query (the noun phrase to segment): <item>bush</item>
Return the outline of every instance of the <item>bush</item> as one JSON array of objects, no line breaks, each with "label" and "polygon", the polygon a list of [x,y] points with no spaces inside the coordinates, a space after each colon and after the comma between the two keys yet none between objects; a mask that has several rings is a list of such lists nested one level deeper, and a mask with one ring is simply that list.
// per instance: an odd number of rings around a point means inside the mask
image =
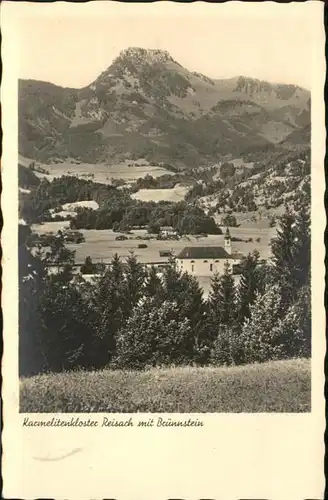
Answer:
[{"label": "bush", "polygon": [[250,363],[255,362],[262,362],[267,360],[278,359],[282,357],[282,350],[280,345],[274,334],[273,329],[279,320],[281,309],[281,299],[279,287],[273,286],[263,295],[258,295],[254,304],[250,305],[250,318],[245,321],[243,325],[240,338],[243,343],[245,361]]},{"label": "bush", "polygon": [[173,302],[165,301],[159,306],[151,299],[147,299],[133,310],[132,315],[128,320],[125,326],[118,332],[117,339],[117,354],[114,364],[115,367],[132,369],[142,369],[148,366],[165,365],[173,364],[177,365],[182,364],[187,364],[191,353],[187,351],[193,334],[188,319],[181,320],[179,316],[179,311],[177,305]]},{"label": "bush", "polygon": [[243,351],[243,347],[242,342],[240,336],[240,332],[235,328],[224,325],[220,325],[219,330],[218,336],[214,342],[210,354],[210,364],[215,365],[234,365],[241,364],[244,358]]},{"label": "bush", "polygon": [[284,314],[281,293],[278,285],[274,285],[262,296],[258,296],[254,304],[250,306],[251,315],[249,320],[246,320],[242,328],[240,339],[243,344],[245,358],[245,362],[249,363],[256,362],[263,362],[269,360],[309,356],[311,351],[311,296],[309,287],[305,286],[300,290],[295,301]]},{"label": "bush", "polygon": [[311,294],[310,287],[305,286],[300,289],[295,302],[287,311],[286,315],[281,319],[273,330],[275,335],[283,346],[283,357],[309,357],[311,354]]}]

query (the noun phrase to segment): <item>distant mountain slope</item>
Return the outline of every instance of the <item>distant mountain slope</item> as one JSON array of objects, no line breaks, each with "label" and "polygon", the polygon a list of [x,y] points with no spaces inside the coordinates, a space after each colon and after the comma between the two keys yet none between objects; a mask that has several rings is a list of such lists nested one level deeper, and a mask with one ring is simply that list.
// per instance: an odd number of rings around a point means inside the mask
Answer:
[{"label": "distant mountain slope", "polygon": [[26,189],[33,188],[39,185],[40,184],[40,180],[35,174],[32,170],[19,163],[18,166],[18,183],[20,188]]},{"label": "distant mountain slope", "polygon": [[306,125],[305,127],[295,130],[286,137],[280,144],[284,146],[289,148],[293,146],[300,146],[302,145],[307,146],[310,144],[311,140],[311,127],[310,125]]},{"label": "distant mountain slope", "polygon": [[262,214],[269,210],[279,213],[286,202],[295,205],[301,204],[310,206],[311,188],[311,152],[309,147],[302,150],[292,151],[277,148],[273,154],[269,154],[260,161],[238,166],[231,175],[222,181],[222,176],[216,175],[216,181],[208,184],[194,187],[189,194],[189,201],[192,197],[193,204],[197,203],[201,208],[210,210],[212,215],[218,209],[223,218],[226,213],[232,211],[238,214],[261,210]]},{"label": "distant mountain slope", "polygon": [[226,154],[241,154],[249,148],[268,147],[283,141],[305,127],[310,127],[310,92],[294,85],[278,85],[241,76],[225,80],[214,80],[196,72],[190,72],[173,59],[167,51],[130,48],[122,52],[96,80],[83,89],[62,88],[48,83],[28,80],[19,82],[19,150],[22,155],[45,161],[58,157],[74,157],[91,163],[101,161],[115,162],[127,158],[135,159],[142,157],[152,161],[174,162],[184,167],[215,162]]}]

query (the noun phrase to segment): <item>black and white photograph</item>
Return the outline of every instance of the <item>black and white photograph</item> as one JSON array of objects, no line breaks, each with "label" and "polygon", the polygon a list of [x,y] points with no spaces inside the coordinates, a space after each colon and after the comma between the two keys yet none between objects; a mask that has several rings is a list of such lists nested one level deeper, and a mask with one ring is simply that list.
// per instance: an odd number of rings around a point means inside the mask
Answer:
[{"label": "black and white photograph", "polygon": [[3,141],[1,164],[2,190],[2,297],[4,350],[2,355],[3,445],[2,470],[4,498],[155,500],[319,499],[324,497],[324,378],[325,334],[324,284],[325,176],[325,56],[324,7],[322,2],[138,2],[94,1],[84,2],[4,2],[1,6],[2,59],[1,106]]},{"label": "black and white photograph", "polygon": [[107,17],[50,17],[21,24],[18,71],[19,363],[20,413],[298,413],[311,412],[311,96],[312,33],[304,18],[216,16],[182,18],[182,16],[113,18]]}]

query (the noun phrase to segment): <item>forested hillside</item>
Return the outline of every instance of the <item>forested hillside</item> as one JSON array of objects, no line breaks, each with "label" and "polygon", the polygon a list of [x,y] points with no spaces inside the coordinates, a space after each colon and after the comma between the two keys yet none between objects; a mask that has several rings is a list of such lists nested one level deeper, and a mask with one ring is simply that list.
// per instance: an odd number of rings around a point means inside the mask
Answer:
[{"label": "forested hillside", "polygon": [[105,161],[111,163],[127,158],[132,159],[145,158],[150,161],[171,163],[173,158],[176,165],[188,168],[215,162],[232,153],[232,144],[235,157],[254,151],[269,149],[279,144],[282,149],[288,148],[291,143],[307,142],[310,123],[310,92],[294,85],[273,84],[242,76],[226,80],[213,80],[184,68],[165,51],[131,48],[122,52],[96,80],[83,89],[62,88],[49,83],[29,80],[19,82],[19,150],[22,155],[45,162],[58,158],[72,157],[90,163]]}]

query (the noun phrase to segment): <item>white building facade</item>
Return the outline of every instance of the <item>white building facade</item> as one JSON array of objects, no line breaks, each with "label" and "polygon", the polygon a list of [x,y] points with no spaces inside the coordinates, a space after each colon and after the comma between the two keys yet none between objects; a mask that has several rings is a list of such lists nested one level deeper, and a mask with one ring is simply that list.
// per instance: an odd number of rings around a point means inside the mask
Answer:
[{"label": "white building facade", "polygon": [[211,276],[217,273],[223,274],[226,262],[228,262],[233,274],[238,274],[238,267],[244,255],[232,251],[230,235],[228,231],[224,239],[225,243],[224,247],[210,246],[200,247],[196,246],[192,247],[186,247],[176,256],[177,267],[183,272],[187,272],[192,275],[199,276]]}]

